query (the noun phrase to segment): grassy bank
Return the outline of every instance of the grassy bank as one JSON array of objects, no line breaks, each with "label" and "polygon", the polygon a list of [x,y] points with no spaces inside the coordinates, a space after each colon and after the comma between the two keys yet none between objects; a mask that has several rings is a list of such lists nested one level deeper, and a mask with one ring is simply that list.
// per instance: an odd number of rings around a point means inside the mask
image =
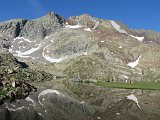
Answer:
[{"label": "grassy bank", "polygon": [[105,87],[117,88],[128,89],[136,89],[151,90],[160,90],[160,83],[156,83],[146,82],[141,82],[131,83],[127,83],[113,82],[98,82],[94,83],[95,85]]}]

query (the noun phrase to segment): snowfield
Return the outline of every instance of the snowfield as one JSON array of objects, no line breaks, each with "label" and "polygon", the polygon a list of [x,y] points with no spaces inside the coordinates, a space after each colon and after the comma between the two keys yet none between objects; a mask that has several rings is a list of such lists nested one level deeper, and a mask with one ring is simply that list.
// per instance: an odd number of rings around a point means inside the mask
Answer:
[{"label": "snowfield", "polygon": [[121,33],[128,34],[124,29],[121,29],[121,25],[120,27],[115,21],[111,20],[111,23],[114,28],[119,32]]},{"label": "snowfield", "polygon": [[43,54],[43,56],[45,59],[46,60],[52,63],[56,62],[55,63],[57,62],[58,63],[62,61],[64,59],[62,58],[57,58],[59,59],[49,57],[49,56]]},{"label": "snowfield", "polygon": [[132,95],[128,95],[127,98],[127,99],[131,100],[135,102],[140,109],[139,103],[138,105],[138,100],[135,95],[131,94]]},{"label": "snowfield", "polygon": [[95,21],[95,25],[93,29],[91,30],[95,30],[99,25],[99,21]]},{"label": "snowfield", "polygon": [[137,39],[137,40],[142,42],[144,38],[145,37],[140,37],[132,35],[133,34],[128,34],[126,30],[122,29],[120,25],[118,25],[115,21],[111,20],[111,23],[112,25],[118,32],[123,33],[129,35],[133,38]]},{"label": "snowfield", "polygon": [[41,96],[43,96],[47,94],[55,94],[60,95],[60,92],[56,90],[49,89],[45,89],[47,90],[43,90],[39,95],[38,98]]},{"label": "snowfield", "polygon": [[86,28],[83,30],[91,32],[92,30],[90,28]]},{"label": "snowfield", "polygon": [[123,47],[121,46],[117,47],[121,49]]},{"label": "snowfield", "polygon": [[126,79],[130,78],[129,77],[125,75],[120,75]]},{"label": "snowfield", "polygon": [[95,25],[92,30],[95,30],[99,25],[100,24],[99,21],[96,20],[90,16],[89,17],[94,23],[95,21]]},{"label": "snowfield", "polygon": [[6,109],[8,109],[10,111],[15,111],[24,109],[26,107],[22,106],[14,109],[13,108],[9,108],[7,103],[5,103],[6,107]]},{"label": "snowfield", "polygon": [[138,39],[137,40],[142,42],[144,38],[145,37],[140,37],[131,35],[131,37],[136,38],[134,39]]},{"label": "snowfield", "polygon": [[36,107],[36,104],[33,99],[32,99],[28,96],[25,100],[32,103],[34,107],[35,105]]},{"label": "snowfield", "polygon": [[83,26],[77,25],[67,25],[64,27],[74,29],[81,28]]},{"label": "snowfield", "polygon": [[[49,46],[44,47],[42,53],[43,58],[48,61],[52,63],[56,62],[55,63],[57,62],[58,63],[62,61],[64,59],[62,58],[57,58],[59,59],[49,57],[48,55],[44,55],[46,54],[44,53],[46,48],[51,45],[47,45]],[[47,53],[48,53],[48,52],[47,51]]]},{"label": "snowfield", "polygon": [[22,39],[27,42],[32,43],[30,42],[34,42],[36,41],[32,41],[23,37],[17,37],[13,39],[16,40],[22,40]]},{"label": "snowfield", "polygon": [[[39,44],[35,44],[36,47],[31,48],[28,50],[23,52],[19,50],[14,51],[13,48],[13,44],[11,48],[9,48],[9,52],[13,54],[15,56],[22,58],[28,58],[35,59],[35,57],[29,56],[31,54],[37,51],[41,48],[41,43]],[[22,37],[18,37],[16,38],[15,39],[15,40],[19,39],[23,39],[22,38],[26,41],[28,42],[32,42],[34,41],[29,41],[29,40]],[[17,48],[21,49],[19,48],[23,48],[23,49],[27,47],[23,46],[20,46]]]},{"label": "snowfield", "polygon": [[17,54],[17,56],[23,56],[31,54],[36,51],[40,49],[38,48],[42,47],[39,45],[39,46],[35,48],[31,48],[30,50],[23,52],[19,51],[15,51]]},{"label": "snowfield", "polygon": [[135,68],[139,63],[139,61],[141,57],[141,54],[136,61],[128,63],[127,65],[133,68]]}]

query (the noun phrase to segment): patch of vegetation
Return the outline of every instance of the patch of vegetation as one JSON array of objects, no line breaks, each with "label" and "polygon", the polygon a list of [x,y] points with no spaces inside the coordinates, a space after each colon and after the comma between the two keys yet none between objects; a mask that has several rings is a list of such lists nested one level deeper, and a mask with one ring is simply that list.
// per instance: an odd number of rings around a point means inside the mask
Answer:
[{"label": "patch of vegetation", "polygon": [[150,90],[160,90],[160,83],[145,82],[139,82],[131,83],[127,83],[113,82],[95,82],[97,83],[93,83],[98,86],[108,87],[115,88],[130,89],[135,89]]},{"label": "patch of vegetation", "polygon": [[97,29],[104,30],[106,29],[106,27],[102,25],[99,25],[97,28]]},{"label": "patch of vegetation", "polygon": [[3,95],[4,95],[9,91],[1,90],[0,90],[0,96]]}]

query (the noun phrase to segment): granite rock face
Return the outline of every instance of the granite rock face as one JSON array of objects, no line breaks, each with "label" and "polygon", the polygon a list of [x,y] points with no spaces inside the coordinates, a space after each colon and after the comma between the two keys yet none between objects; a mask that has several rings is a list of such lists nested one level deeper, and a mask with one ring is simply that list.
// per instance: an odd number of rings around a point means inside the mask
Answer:
[{"label": "granite rock face", "polygon": [[19,37],[22,37],[34,40],[39,39],[40,39],[40,40],[45,38],[45,37],[50,35],[51,33],[60,28],[61,28],[64,22],[64,19],[62,17],[55,13],[51,12],[49,13],[45,16],[41,18],[29,21],[26,23],[19,35]]}]

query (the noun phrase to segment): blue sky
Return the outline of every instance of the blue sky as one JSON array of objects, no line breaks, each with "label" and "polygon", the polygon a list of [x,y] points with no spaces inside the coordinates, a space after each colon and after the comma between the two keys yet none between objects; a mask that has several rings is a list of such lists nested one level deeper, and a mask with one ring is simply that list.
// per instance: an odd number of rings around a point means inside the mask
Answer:
[{"label": "blue sky", "polygon": [[4,21],[9,19],[18,18],[23,18],[30,19],[37,18],[44,15],[49,11],[53,11],[65,17],[66,18],[70,16],[81,15],[79,14],[87,13],[95,17],[107,19],[112,19],[117,20],[125,24],[131,28],[141,28],[154,30],[160,32],[160,0],[1,0],[0,7],[0,21]]}]

